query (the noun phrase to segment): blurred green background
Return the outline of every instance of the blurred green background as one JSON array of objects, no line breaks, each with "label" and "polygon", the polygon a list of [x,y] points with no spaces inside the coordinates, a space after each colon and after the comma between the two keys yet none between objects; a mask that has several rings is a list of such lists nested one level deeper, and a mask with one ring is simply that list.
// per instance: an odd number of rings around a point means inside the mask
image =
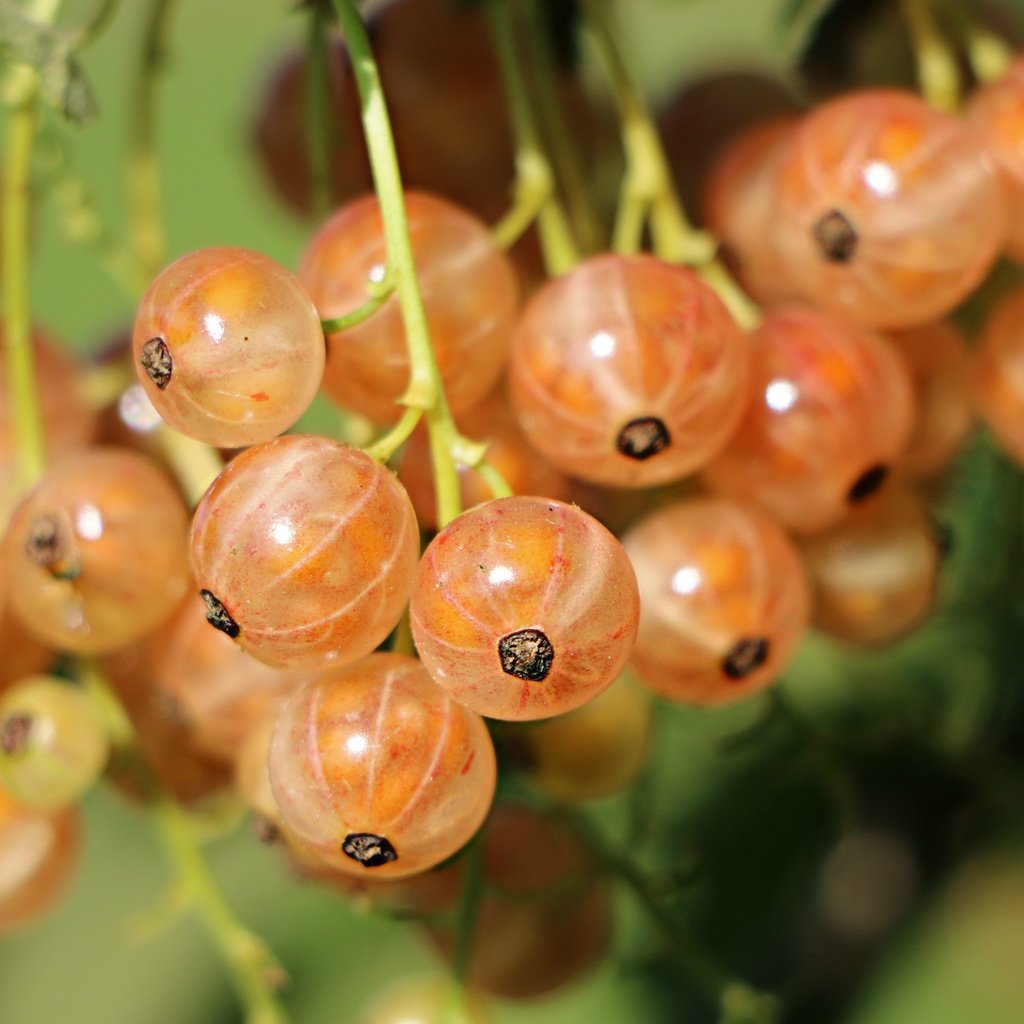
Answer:
[{"label": "blurred green background", "polygon": [[[762,720],[768,706],[760,701],[717,713],[662,707],[654,763],[638,797],[607,801],[594,810],[611,836],[632,838],[636,816],[649,824],[644,856],[653,871],[695,860],[696,873],[663,898],[738,974],[790,997],[791,1020],[819,1024],[1022,1024],[1024,1009],[1024,858],[1018,844],[1024,824],[1022,546],[1021,477],[979,437],[939,505],[956,538],[935,620],[910,640],[887,652],[858,656],[812,636],[783,685],[800,718]],[[169,873],[145,815],[105,789],[89,798],[83,867],[68,897],[51,917],[25,934],[0,940],[0,1022],[6,1024],[217,1024],[239,1020],[235,998],[206,935],[187,917],[143,940],[137,925],[162,899]],[[305,34],[304,17],[283,0],[178,0],[160,103],[160,140],[170,256],[212,243],[252,246],[293,267],[311,231],[272,201],[249,152],[248,128],[270,62]],[[298,1024],[347,1024],[367,995],[401,972],[438,962],[411,926],[363,914],[334,894],[290,878],[274,849],[260,847],[243,828],[208,847],[214,869],[239,915],[265,938],[292,974],[286,1000]],[[787,0],[622,0],[623,41],[651,95],[658,100],[711,69],[744,65],[782,72],[792,63],[777,26]],[[527,1005],[496,1004],[497,1021],[545,1024],[664,1024],[714,1019],[627,894],[619,894],[615,949],[602,968],[563,994]],[[32,286],[36,316],[78,350],[93,350],[131,323],[133,304],[108,279],[90,248],[68,241],[52,194],[37,224]],[[124,0],[111,26],[83,58],[101,108],[95,124],[59,130],[106,223],[121,229],[125,124],[144,3]],[[882,30],[859,52],[864,69],[885,64],[891,40]],[[1010,23],[1024,24],[1020,2],[995,6]],[[68,24],[93,9],[81,0],[65,5]],[[852,791],[857,821],[840,841]]]}]

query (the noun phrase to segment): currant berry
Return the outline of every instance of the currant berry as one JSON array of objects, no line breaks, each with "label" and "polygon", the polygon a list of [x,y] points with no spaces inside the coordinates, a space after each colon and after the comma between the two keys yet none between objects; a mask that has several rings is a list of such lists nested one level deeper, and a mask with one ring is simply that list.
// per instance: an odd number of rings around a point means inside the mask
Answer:
[{"label": "currant berry", "polygon": [[323,375],[325,344],[317,310],[294,275],[263,254],[240,248],[216,247],[194,251],[171,264],[156,277],[139,306],[133,332],[133,350],[140,381],[161,417],[174,428],[208,444],[230,448],[272,439],[295,423],[316,396]]},{"label": "currant berry", "polygon": [[472,837],[488,813],[494,793],[496,764],[493,746],[482,719],[449,699],[414,658],[376,653],[351,666],[321,674],[282,701],[269,752],[270,781],[282,823],[320,859],[339,870],[358,875],[371,868],[380,878],[397,877],[427,870],[453,854]]},{"label": "currant berry", "polygon": [[612,795],[627,790],[640,774],[647,761],[652,722],[650,695],[624,675],[590,702],[566,714],[528,725],[521,738],[525,750],[526,770],[535,783],[557,798],[569,801],[586,801]]},{"label": "currant berry", "polygon": [[914,426],[905,451],[899,460],[899,468],[913,478],[923,479],[935,476],[946,468],[960,450],[972,424],[973,404],[970,384],[972,365],[969,351],[961,332],[950,322],[938,322],[891,333],[888,337],[907,368],[914,389],[916,414]]},{"label": "currant berry", "polygon": [[706,226],[720,241],[723,247],[723,255],[747,292],[760,302],[770,304],[792,297],[795,291],[783,272],[775,249],[772,223],[776,210],[775,188],[777,167],[797,124],[794,117],[784,117],[754,125],[730,142],[710,169],[703,196],[702,207]]},{"label": "currant berry", "polygon": [[0,567],[0,650],[3,656],[0,660],[0,690],[22,678],[46,670],[55,659],[54,652],[31,636],[10,611],[6,595],[7,585],[5,571]]},{"label": "currant berry", "polygon": [[[511,999],[531,999],[559,990],[592,970],[605,957],[611,937],[612,910],[609,886],[576,831],[564,819],[510,804],[497,805],[483,836],[484,888],[470,947],[468,979],[484,991]],[[436,927],[430,932],[446,957],[452,955],[457,941],[453,932]]]},{"label": "currant berry", "polygon": [[640,627],[630,663],[641,678],[660,694],[683,703],[719,704],[745,697],[770,685],[782,672],[808,625],[810,610],[808,583],[798,553],[783,531],[758,510],[723,500],[695,499],[664,506],[635,524],[622,539],[636,573],[641,595]]},{"label": "currant berry", "polygon": [[221,631],[209,628],[204,603],[190,596],[179,607],[172,617],[146,640],[142,654],[143,671],[152,686],[176,704],[176,711],[190,727],[193,741],[197,747],[224,761],[232,761],[248,731],[272,704],[302,683],[307,676],[268,666],[245,652]]},{"label": "currant berry", "polygon": [[609,685],[623,667],[633,643],[639,609],[635,577],[621,545],[602,525],[575,507],[540,497],[513,497],[489,502],[459,516],[435,537],[426,550],[416,576],[410,606],[410,619],[417,650],[431,676],[463,705],[491,717],[513,720],[542,718],[560,714],[586,703]]},{"label": "currant berry", "polygon": [[107,760],[109,745],[103,721],[93,701],[82,691],[54,677],[34,676],[23,680],[6,692],[0,702],[0,782],[21,804],[42,811],[55,811],[74,804],[98,779]]},{"label": "currant berry", "polygon": [[977,130],[986,152],[995,164],[1006,197],[1004,250],[1015,262],[1024,263],[1024,151],[1024,59],[1018,57],[1002,77],[981,87],[971,96],[965,111],[966,120]]},{"label": "currant berry", "polygon": [[815,595],[814,624],[826,633],[857,645],[877,645],[889,643],[917,627],[929,615],[936,598],[937,580],[942,558],[942,544],[937,537],[935,525],[920,499],[904,487],[892,485],[853,511],[836,527],[803,541],[803,554]]},{"label": "currant berry", "polygon": [[739,420],[747,399],[748,344],[715,293],[691,271],[645,256],[604,255],[587,260],[565,276],[551,282],[529,302],[517,330],[510,365],[511,394],[520,424],[530,443],[562,471],[589,481],[624,487],[642,487],[678,479],[707,462],[723,446]]},{"label": "currant berry", "polygon": [[804,307],[792,306],[769,311],[753,336],[753,396],[741,424],[722,453],[703,473],[710,486],[736,499],[758,503],[789,528],[803,532],[822,529],[842,518],[849,506],[867,497],[882,484],[889,470],[907,444],[913,421],[912,391],[908,373],[887,341],[867,330]]},{"label": "currant berry", "polygon": [[[498,388],[481,403],[457,417],[457,425],[464,436],[487,444],[487,460],[508,484],[513,493],[537,495],[563,500],[569,498],[570,482],[542,456],[529,446],[508,403],[504,388]],[[421,526],[426,529],[436,529],[436,498],[428,431],[420,426],[405,445],[397,466],[398,476],[408,492]],[[462,508],[469,508],[494,497],[489,486],[477,471],[460,465],[458,469]]]},{"label": "currant berry", "polygon": [[973,390],[976,409],[994,434],[1001,448],[1017,462],[1024,465],[1024,327],[1024,288],[1017,288],[1006,295],[992,308],[985,322],[974,356]]},{"label": "currant berry", "polygon": [[10,607],[32,633],[54,647],[82,653],[103,653],[132,642],[154,628],[172,611],[187,587],[187,510],[176,488],[148,458],[126,450],[91,448],[57,461],[14,511],[4,546]]},{"label": "currant berry", "polygon": [[[465,409],[487,396],[504,368],[518,302],[518,290],[512,265],[492,240],[485,223],[445,200],[422,192],[406,192],[406,209],[413,252],[428,324],[446,395],[453,412]],[[323,386],[329,396],[343,406],[382,424],[395,420],[401,410],[395,404],[408,387],[410,366],[398,299],[392,296],[367,321],[330,336]],[[380,208],[376,196],[368,196],[341,209],[324,224],[305,252],[299,274],[323,318],[334,318],[366,303],[368,283],[382,280],[387,259]]]},{"label": "currant berry", "polygon": [[890,328],[916,325],[943,316],[972,291],[988,271],[1002,242],[1004,221],[1003,202],[996,177],[975,132],[960,120],[939,112],[913,94],[890,90],[867,90],[846,95],[820,106],[797,128],[778,167],[774,240],[786,276],[807,300],[872,327]]},{"label": "currant berry", "polygon": [[192,566],[211,624],[239,642],[245,650],[270,666],[311,669],[353,661],[375,649],[398,622],[409,594],[419,554],[419,539],[415,516],[406,493],[390,471],[360,451],[321,437],[290,434],[247,450],[228,464],[197,506],[192,529]]},{"label": "currant berry", "polygon": [[0,786],[0,935],[12,933],[33,923],[50,910],[64,892],[79,861],[81,824],[79,812],[74,807],[51,815],[24,807]]}]

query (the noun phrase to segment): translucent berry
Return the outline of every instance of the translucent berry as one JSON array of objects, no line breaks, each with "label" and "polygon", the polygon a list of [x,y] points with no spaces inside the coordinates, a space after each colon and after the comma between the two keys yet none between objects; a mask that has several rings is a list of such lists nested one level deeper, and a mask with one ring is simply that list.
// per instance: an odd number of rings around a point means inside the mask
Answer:
[{"label": "translucent berry", "polygon": [[[483,990],[510,999],[530,999],[559,990],[592,970],[606,954],[612,932],[612,908],[609,886],[575,829],[564,819],[511,804],[498,805],[485,827],[483,857],[484,888],[472,938],[468,979]],[[434,927],[431,933],[445,955],[451,956],[456,945],[455,930]]]},{"label": "translucent berry", "polygon": [[0,786],[0,935],[8,934],[30,925],[50,910],[64,892],[79,861],[81,821],[78,809],[71,808],[52,814],[25,808]]},{"label": "translucent berry", "polygon": [[763,122],[750,127],[728,144],[710,170],[703,197],[703,212],[706,226],[722,243],[724,256],[747,291],[760,302],[773,303],[793,296],[796,290],[788,282],[775,249],[772,223],[776,212],[776,169],[798,122],[793,116]]},{"label": "translucent berry", "polygon": [[159,624],[171,612],[187,588],[187,510],[176,488],[150,460],[127,450],[91,448],[57,461],[14,511],[4,548],[11,608],[33,634],[57,648],[86,653],[103,653],[132,642]]},{"label": "translucent berry", "polygon": [[44,670],[50,666],[55,659],[55,654],[51,649],[34,638],[9,609],[6,593],[7,587],[6,570],[0,565],[0,653],[0,689],[22,678]]},{"label": "translucent berry", "polygon": [[887,334],[895,351],[902,359],[909,373],[915,394],[915,421],[908,445],[898,462],[900,470],[917,479],[932,477],[948,467],[962,446],[972,424],[973,404],[970,382],[971,374],[971,358],[962,333],[950,322],[938,322]]},{"label": "translucent berry", "polygon": [[573,506],[538,497],[515,497],[491,501],[463,514],[441,531],[426,549],[415,579],[409,615],[417,649],[428,671],[457,701],[484,715],[511,720],[550,717],[582,705],[609,686],[626,662],[634,639],[639,608],[634,574],[619,542],[594,519]]},{"label": "translucent berry", "polygon": [[283,267],[262,254],[241,248],[217,247],[195,251],[170,264],[151,284],[138,309],[133,332],[133,351],[140,380],[150,400],[165,421],[178,430],[208,444],[224,447],[240,447],[271,439],[293,425],[311,403],[321,384],[325,357],[325,342],[315,307],[297,279]]},{"label": "translucent berry", "polygon": [[23,680],[6,692],[0,700],[0,782],[19,802],[42,811],[54,811],[75,803],[97,780],[107,760],[109,745],[104,722],[94,702],[82,690],[51,676],[34,676]]},{"label": "translucent berry", "polygon": [[1002,241],[1004,223],[1003,202],[995,174],[974,131],[957,118],[939,112],[915,95],[890,89],[854,92],[819,106],[796,130],[778,167],[774,240],[784,272],[805,299],[874,327],[904,327],[933,320],[946,314],[973,290],[990,268]]},{"label": "translucent berry", "polygon": [[406,493],[391,472],[360,451],[319,436],[289,435],[247,450],[229,463],[198,505],[192,527],[192,566],[210,622],[263,662],[279,667],[314,668],[356,660],[376,648],[398,622],[409,594],[420,548],[415,516]]},{"label": "translucent berry", "polygon": [[624,675],[590,702],[575,710],[525,727],[521,736],[528,775],[542,788],[557,798],[572,801],[589,800],[611,795],[628,789],[638,777],[647,761],[652,721],[650,694]]},{"label": "translucent berry", "polygon": [[747,399],[748,344],[718,298],[692,271],[645,256],[602,255],[585,261],[570,273],[549,283],[528,304],[517,330],[510,366],[511,394],[521,426],[530,443],[564,472],[593,482],[619,486],[640,487],[678,479],[707,462],[722,447],[739,420]]},{"label": "translucent berry", "polygon": [[[518,288],[510,262],[493,241],[485,224],[452,203],[427,193],[407,192],[406,205],[411,240],[428,323],[448,401],[454,411],[464,410],[484,397],[495,384],[504,367],[518,303]],[[361,324],[331,335],[323,386],[328,395],[343,406],[384,424],[397,418],[401,410],[395,404],[409,386],[409,364],[405,334],[397,298],[392,296],[375,314]],[[350,312],[367,302],[369,282],[382,280],[387,257],[379,205],[372,195],[345,206],[325,223],[306,250],[299,273],[323,318],[333,318]]]},{"label": "translucent berry", "polygon": [[755,501],[791,530],[813,531],[837,522],[851,505],[867,497],[881,485],[909,439],[913,417],[912,390],[907,372],[888,342],[869,331],[808,308],[794,306],[770,310],[753,336],[753,397],[739,427],[720,456],[704,472],[710,486],[734,498]]},{"label": "translucent berry", "polygon": [[1006,254],[1019,263],[1024,263],[1024,59],[1018,57],[1002,78],[982,86],[971,96],[964,113],[969,124],[977,131],[985,151],[995,164],[1006,198],[1003,247]]},{"label": "translucent berry", "polygon": [[975,351],[973,382],[976,409],[994,434],[1001,448],[1020,464],[1024,464],[1024,288],[1017,288],[1003,297],[989,312]]},{"label": "translucent berry", "polygon": [[143,671],[153,686],[176,703],[178,713],[190,727],[196,746],[223,760],[232,761],[248,731],[274,702],[305,680],[305,675],[268,666],[244,651],[221,631],[209,628],[204,603],[190,596],[161,628],[148,638],[143,651]]},{"label": "translucent berry", "polygon": [[471,838],[488,813],[494,793],[496,765],[494,750],[483,719],[450,700],[414,658],[376,653],[349,667],[324,673],[287,697],[280,707],[269,753],[270,780],[282,823],[326,863],[354,875],[370,870],[384,879],[426,871],[454,853]]},{"label": "translucent berry", "polygon": [[943,544],[923,503],[908,489],[894,484],[850,513],[840,524],[803,542],[803,553],[815,595],[814,624],[829,634],[857,645],[886,644],[917,627],[927,616],[934,605]]},{"label": "translucent berry", "polygon": [[[507,400],[504,388],[498,388],[482,402],[457,417],[457,424],[464,436],[487,444],[487,459],[509,485],[513,493],[537,495],[566,501],[570,491],[569,480],[529,445],[522,433]],[[428,433],[422,426],[416,430],[404,447],[397,468],[398,476],[408,491],[421,526],[428,529],[436,529],[436,498]],[[478,471],[460,466],[459,473],[462,508],[470,508],[495,496]]]},{"label": "translucent berry", "polygon": [[656,691],[675,701],[720,705],[763,689],[780,675],[807,627],[810,613],[808,584],[798,553],[783,531],[757,509],[719,499],[694,499],[665,506],[639,521],[622,539],[636,573],[641,595],[640,625],[631,663],[638,675]]}]

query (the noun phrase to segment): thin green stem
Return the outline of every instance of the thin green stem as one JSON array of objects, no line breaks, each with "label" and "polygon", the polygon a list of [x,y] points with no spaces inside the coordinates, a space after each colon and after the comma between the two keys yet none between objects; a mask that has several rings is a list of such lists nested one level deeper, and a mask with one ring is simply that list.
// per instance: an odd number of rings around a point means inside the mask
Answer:
[{"label": "thin green stem", "polygon": [[19,492],[28,489],[43,474],[46,458],[42,417],[38,399],[37,378],[31,341],[31,310],[29,292],[28,261],[31,164],[39,113],[38,84],[33,74],[16,105],[9,112],[5,143],[6,158],[2,190],[2,289],[4,308],[4,341],[13,429],[18,455],[17,485]]},{"label": "thin green stem", "polygon": [[97,664],[92,660],[79,662],[78,679],[96,703],[108,726],[112,743],[119,752],[130,759],[151,802],[149,808],[153,823],[175,873],[175,906],[193,908],[202,921],[227,966],[244,1005],[246,1024],[287,1024],[288,1019],[274,992],[286,981],[286,974],[259,938],[238,921],[211,874],[187,814],[162,788],[141,757],[131,720]]},{"label": "thin green stem", "polygon": [[468,978],[477,924],[484,886],[484,846],[485,824],[472,839],[463,857],[463,870],[456,924],[456,943],[452,964],[452,973],[457,982],[464,987]]},{"label": "thin green stem", "polygon": [[331,148],[329,98],[330,94],[328,21],[325,7],[315,2],[310,13],[304,80],[304,106],[306,121],[306,140],[313,208],[316,215],[324,215],[331,207],[330,152]]},{"label": "thin green stem", "polygon": [[506,479],[490,462],[485,459],[473,467],[487,485],[495,499],[513,496],[514,492]]},{"label": "thin green stem", "polygon": [[499,245],[509,248],[536,218],[547,270],[552,274],[561,274],[578,262],[579,253],[568,219],[555,194],[555,176],[541,145],[527,89],[516,54],[508,0],[487,0],[487,9],[516,142],[516,178],[514,207],[494,230]]},{"label": "thin green stem", "polygon": [[372,444],[363,449],[372,458],[384,463],[388,462],[411,435],[423,416],[422,410],[407,407],[399,420],[393,428]]},{"label": "thin green stem", "polygon": [[770,1021],[778,1019],[779,1011],[777,1000],[769,994],[758,992],[732,975],[677,921],[667,908],[663,897],[654,883],[632,860],[612,847],[603,834],[585,814],[572,811],[571,816],[599,866],[628,889],[663,935],[675,960],[697,985],[705,996],[719,1007],[724,1017],[736,1019],[735,1010],[742,1005],[757,1008],[761,1020]]},{"label": "thin green stem", "polygon": [[395,287],[405,331],[411,369],[409,386],[400,401],[406,406],[423,411],[427,423],[437,496],[437,518],[441,527],[461,512],[461,493],[452,448],[458,436],[444,392],[430,337],[409,235],[403,188],[388,114],[378,72],[364,25],[353,0],[332,0],[348,49],[361,101],[362,118],[376,193],[380,204],[388,261],[388,274]]},{"label": "thin green stem", "polygon": [[128,204],[128,218],[141,292],[163,265],[166,251],[159,162],[157,151],[156,113],[158,77],[166,59],[166,39],[174,0],[152,0],[145,19],[140,62],[130,117],[128,145],[126,192]]},{"label": "thin green stem", "polygon": [[331,334],[340,332],[361,324],[371,317],[381,308],[394,292],[392,286],[378,292],[372,293],[365,303],[348,313],[338,317],[322,320],[321,324],[325,334]]},{"label": "thin green stem", "polygon": [[972,73],[980,84],[990,83],[1004,77],[1015,58],[1014,50],[996,33],[981,23],[975,11],[967,9],[961,0],[944,0],[944,12],[951,21],[953,29],[962,41]]},{"label": "thin green stem", "polygon": [[585,252],[592,253],[602,248],[604,232],[591,202],[586,177],[577,148],[572,143],[572,136],[565,118],[557,79],[556,60],[550,36],[543,19],[544,0],[526,0],[526,25],[538,100],[536,106],[539,116],[539,129],[547,145],[556,179],[560,183],[567,210],[575,235]]},{"label": "thin green stem", "polygon": [[581,0],[587,24],[611,78],[619,110],[626,167],[613,237],[614,250],[626,256],[639,252],[643,242],[644,227],[649,224],[655,253],[666,261],[694,266],[705,281],[720,297],[740,325],[746,329],[756,325],[760,316],[758,309],[745,295],[716,256],[716,241],[711,235],[694,227],[687,218],[673,184],[662,144],[647,106],[631,76],[617,44],[617,38],[602,0]]},{"label": "thin green stem", "polygon": [[958,108],[960,96],[960,76],[955,55],[941,33],[934,17],[931,0],[901,0],[902,12],[914,49],[918,67],[919,86],[926,101],[938,110],[952,113]]}]

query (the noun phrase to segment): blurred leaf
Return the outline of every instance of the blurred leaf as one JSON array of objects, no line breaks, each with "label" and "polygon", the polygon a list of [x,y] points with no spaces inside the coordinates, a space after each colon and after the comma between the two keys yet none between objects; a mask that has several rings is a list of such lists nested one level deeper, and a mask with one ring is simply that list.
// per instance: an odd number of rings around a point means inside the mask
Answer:
[{"label": "blurred leaf", "polygon": [[73,52],[80,36],[37,23],[25,16],[19,9],[4,1],[0,6],[0,54],[17,63],[33,67],[39,74],[42,93],[45,99],[59,110],[66,119],[83,124],[95,116],[97,108],[92,90]]}]

